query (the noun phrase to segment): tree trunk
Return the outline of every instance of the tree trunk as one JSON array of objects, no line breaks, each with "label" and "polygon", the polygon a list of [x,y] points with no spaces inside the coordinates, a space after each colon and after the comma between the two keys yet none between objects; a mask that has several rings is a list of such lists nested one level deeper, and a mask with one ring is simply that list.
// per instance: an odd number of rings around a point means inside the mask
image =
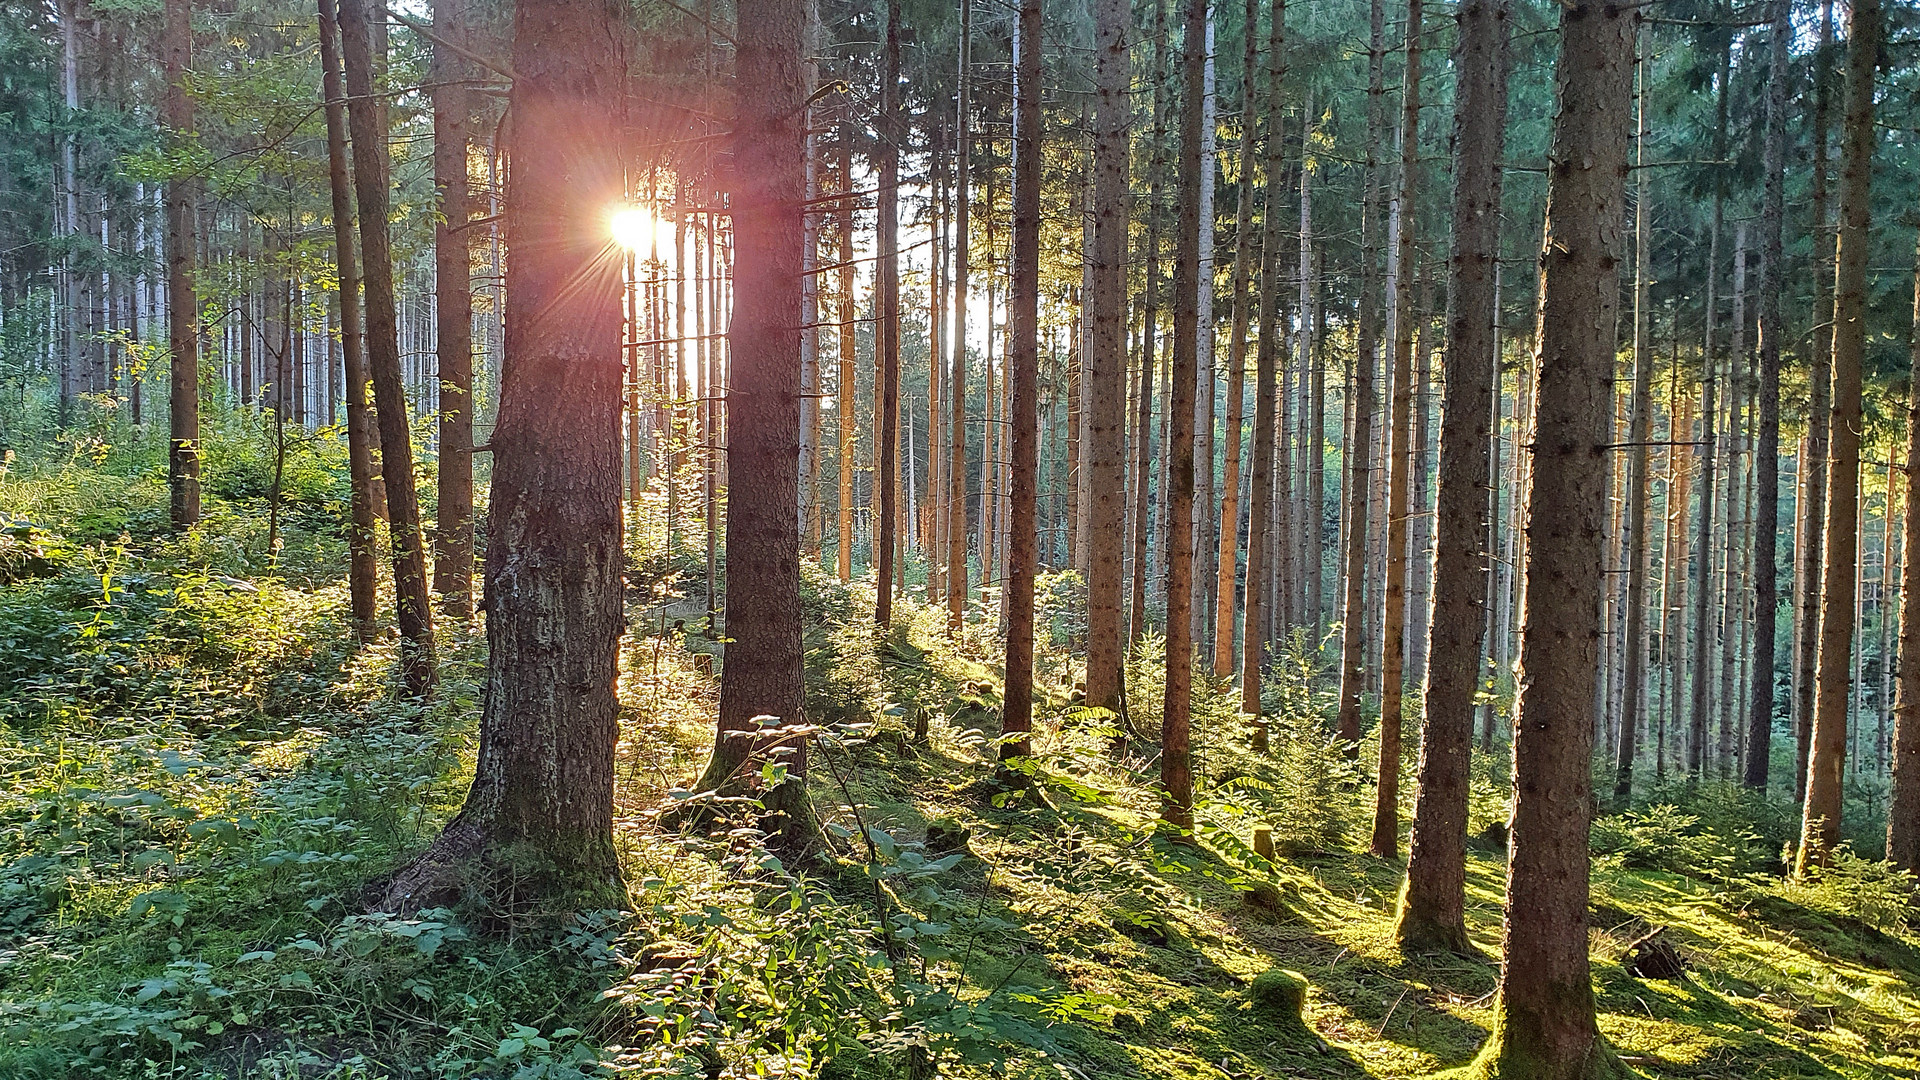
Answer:
[{"label": "tree trunk", "polygon": [[1127,45],[1133,17],[1127,0],[1096,0],[1092,269],[1087,311],[1088,335],[1081,371],[1087,432],[1082,444],[1089,510],[1084,546],[1087,552],[1088,586],[1086,704],[1118,711],[1124,698],[1123,667],[1126,640],[1122,623],[1122,583],[1125,514],[1127,245],[1131,206],[1128,133],[1131,66]]},{"label": "tree trunk", "polygon": [[1763,793],[1768,787],[1775,694],[1775,646],[1778,600],[1777,546],[1779,490],[1778,476],[1781,336],[1785,328],[1780,299],[1784,277],[1784,203],[1787,85],[1789,78],[1789,40],[1792,33],[1791,0],[1774,0],[1769,38],[1769,68],[1763,150],[1762,263],[1759,296],[1759,366],[1757,434],[1753,468],[1756,496],[1753,529],[1754,615],[1751,693],[1744,784]]},{"label": "tree trunk", "polygon": [[[1279,367],[1285,360],[1284,331],[1280,310],[1282,212],[1286,191],[1283,172],[1285,82],[1287,59],[1285,44],[1285,0],[1270,0],[1267,69],[1267,118],[1264,207],[1260,253],[1262,264],[1257,305],[1260,322],[1255,361],[1255,413],[1253,426],[1247,565],[1242,608],[1241,711],[1253,719],[1253,750],[1264,753],[1268,750],[1269,734],[1262,702],[1262,673],[1266,656],[1267,590],[1273,574],[1271,555],[1275,494],[1274,478],[1276,449],[1275,433]],[[1245,79],[1249,100],[1243,136],[1240,229],[1251,232],[1252,157],[1255,123],[1252,96],[1254,48],[1248,45]],[[1247,34],[1254,37],[1256,9],[1249,3]],[[1235,287],[1238,307],[1244,283]],[[1244,337],[1244,325],[1235,331]],[[1243,256],[1236,254],[1236,269]]]},{"label": "tree trunk", "polygon": [[[970,91],[971,2],[961,4],[956,123],[953,299],[954,319],[948,387],[950,457],[946,476],[949,486],[947,580],[947,621],[950,634],[957,634],[962,626],[969,589],[966,431],[965,427],[970,253],[970,162],[972,145]],[[1089,687],[1093,678],[1090,667]]]},{"label": "tree trunk", "polygon": [[1872,161],[1876,135],[1874,124],[1874,82],[1881,37],[1881,11],[1877,0],[1855,0],[1850,16],[1840,204],[1840,229],[1835,248],[1836,274],[1832,352],[1831,446],[1828,458],[1824,575],[1813,734],[1797,872],[1826,864],[1839,840],[1843,773],[1847,739],[1848,659],[1853,643],[1854,571],[1859,543],[1855,522],[1858,503],[1862,380]]},{"label": "tree trunk", "polygon": [[1634,275],[1632,349],[1634,363],[1630,408],[1626,485],[1627,578],[1625,604],[1623,698],[1612,804],[1616,811],[1630,807],[1639,730],[1644,714],[1644,688],[1647,662],[1646,617],[1647,582],[1651,572],[1651,544],[1648,537],[1649,467],[1651,431],[1653,354],[1648,336],[1650,251],[1648,173],[1644,167],[1648,125],[1647,98],[1652,57],[1644,23],[1639,33],[1638,86],[1635,103],[1638,125],[1635,147]]},{"label": "tree trunk", "polygon": [[838,331],[838,406],[835,413],[838,432],[837,572],[843,584],[851,579],[854,530],[854,483],[857,425],[855,407],[857,380],[857,339],[855,329],[855,275],[854,204],[849,130],[842,130],[840,140],[839,175],[842,196],[838,218],[839,258],[837,301]]},{"label": "tree trunk", "polygon": [[1195,493],[1190,521],[1180,523],[1194,532],[1194,597],[1190,612],[1195,647],[1203,653],[1208,647],[1215,575],[1212,561],[1218,541],[1213,531],[1215,492],[1213,427],[1215,418],[1216,376],[1214,317],[1215,223],[1215,193],[1217,169],[1215,27],[1210,3],[1205,25],[1200,130],[1201,169],[1198,179],[1199,262],[1196,277]]},{"label": "tree trunk", "polygon": [[[472,615],[473,505],[472,454],[473,445],[471,308],[467,173],[469,123],[465,63],[449,46],[435,42],[432,59],[434,140],[433,153],[434,182],[441,198],[441,216],[435,225],[435,274],[439,402],[438,417],[437,511],[434,538],[434,588],[446,616],[464,624]],[[465,39],[463,0],[433,0],[435,33],[453,43]]]},{"label": "tree trunk", "polygon": [[1507,103],[1508,0],[1470,0],[1460,8],[1453,64],[1457,80],[1453,142],[1452,244],[1433,574],[1433,604],[1420,752],[1407,872],[1395,934],[1402,951],[1470,952],[1464,917],[1465,857],[1474,697],[1481,677],[1489,566],[1486,479],[1490,470],[1491,426],[1498,375],[1494,274],[1500,250],[1501,159]]},{"label": "tree trunk", "polygon": [[1827,61],[1832,48],[1833,0],[1823,0],[1813,77],[1815,104],[1813,120],[1810,189],[1814,324],[1809,341],[1811,390],[1805,455],[1796,465],[1802,477],[1796,504],[1798,541],[1796,583],[1798,587],[1795,627],[1795,662],[1799,670],[1795,707],[1796,758],[1793,785],[1796,805],[1804,802],[1816,705],[1815,692],[1824,551],[1824,522],[1821,515],[1826,499],[1827,456],[1830,439],[1831,335],[1824,329],[1832,326],[1832,243],[1829,237],[1828,159],[1830,138],[1830,74]]},{"label": "tree trunk", "polygon": [[1145,268],[1141,301],[1143,332],[1136,406],[1133,490],[1134,501],[1133,554],[1130,595],[1130,641],[1138,642],[1148,631],[1147,593],[1154,489],[1149,478],[1153,461],[1153,386],[1156,373],[1160,292],[1160,234],[1167,100],[1170,92],[1167,75],[1168,50],[1167,0],[1154,0],[1153,48],[1151,53],[1152,123],[1149,148],[1149,195],[1146,210],[1145,249],[1140,256]]},{"label": "tree trunk", "polygon": [[[1913,380],[1908,406],[1904,490],[1906,513],[1903,545],[1907,553],[1902,566],[1898,651],[1899,687],[1892,736],[1887,844],[1887,859],[1895,865],[1910,870],[1920,870],[1920,559],[1914,558],[1916,540],[1915,508],[1920,506],[1920,380]],[[1920,371],[1920,244],[1916,244],[1913,333],[1910,354],[1916,371]],[[1787,8],[1786,0],[1778,0],[1780,9]]]},{"label": "tree trunk", "polygon": [[1191,683],[1194,658],[1191,617],[1194,594],[1194,533],[1190,526],[1195,486],[1195,395],[1198,373],[1198,307],[1201,229],[1199,196],[1208,0],[1184,0],[1180,128],[1176,174],[1179,196],[1173,279],[1173,319],[1169,381],[1168,472],[1166,548],[1166,669],[1162,724],[1161,779],[1164,791],[1162,818],[1184,837],[1193,828],[1190,744]]},{"label": "tree trunk", "polygon": [[1402,759],[1409,492],[1412,450],[1414,320],[1413,316],[1418,155],[1423,0],[1409,0],[1406,36],[1405,86],[1402,94],[1401,154],[1393,349],[1389,443],[1387,451],[1386,555],[1381,646],[1381,715],[1376,801],[1369,853],[1380,858],[1393,858],[1398,852],[1399,771]]},{"label": "tree trunk", "polygon": [[903,134],[899,98],[900,50],[900,0],[889,0],[887,6],[884,71],[881,93],[881,149],[878,170],[879,184],[876,245],[878,306],[877,310],[874,448],[875,515],[876,623],[883,629],[891,625],[894,589],[895,543],[898,533],[897,502],[900,346],[898,246],[899,162]]},{"label": "tree trunk", "polygon": [[1371,0],[1366,138],[1359,253],[1362,263],[1355,352],[1349,389],[1351,432],[1342,449],[1348,474],[1344,528],[1339,698],[1335,734],[1345,756],[1357,760],[1361,735],[1361,715],[1367,675],[1365,660],[1368,626],[1365,584],[1369,559],[1375,356],[1379,321],[1377,261],[1373,252],[1378,226],[1380,190],[1378,147],[1385,131],[1384,106],[1384,0]]},{"label": "tree trunk", "polygon": [[[623,194],[616,113],[626,69],[616,8],[611,3],[519,0],[514,23],[511,158],[519,163],[569,161],[568,170],[528,167],[512,169],[505,205],[507,237],[540,237],[543,243],[519,245],[508,267],[507,345],[494,453],[485,577],[488,667],[475,776],[465,806],[423,857],[396,878],[381,909],[408,910],[448,901],[464,886],[463,864],[477,859],[494,871],[494,886],[509,898],[562,896],[574,889],[588,890],[587,906],[602,906],[621,893],[612,833],[617,658],[624,625],[620,434],[622,358],[619,261],[606,257],[605,213]],[[771,581],[755,578],[764,595]]]},{"label": "tree trunk", "polygon": [[1513,804],[1502,966],[1492,1035],[1473,1067],[1479,1075],[1565,1079],[1631,1076],[1607,1047],[1597,1029],[1589,960],[1588,896],[1591,763],[1610,442],[1622,219],[1631,117],[1635,9],[1581,0],[1563,8],[1554,129],[1549,157],[1548,217],[1541,259],[1535,419],[1527,510],[1529,534],[1518,712],[1514,726]]},{"label": "tree trunk", "polygon": [[1012,215],[1006,359],[1010,376],[1011,459],[1004,701],[1002,719],[1001,759],[1030,756],[1031,746],[1026,736],[1032,727],[1035,579],[1038,570],[1037,531],[1039,334],[1041,150],[1041,0],[1021,0],[1014,35],[1014,123]]},{"label": "tree trunk", "polygon": [[373,53],[367,0],[341,0],[339,13],[364,270],[367,353],[376,406],[395,586],[397,617],[402,639],[401,662],[403,683],[411,694],[429,692],[435,680],[433,624],[428,596],[423,542],[413,472],[409,413],[401,369],[388,221],[389,190],[384,109],[376,96]]},{"label": "tree trunk", "polygon": [[[170,355],[169,365],[170,387],[168,472],[170,524],[179,531],[197,524],[201,518],[199,388],[199,307],[194,281],[196,184],[189,176],[170,177],[165,186],[167,287]],[[162,34],[166,79],[162,119],[174,139],[185,140],[193,128],[193,101],[184,83],[192,61],[191,0],[165,0]]]},{"label": "tree trunk", "polygon": [[[1243,17],[1242,108],[1237,209],[1235,215],[1235,244],[1231,277],[1231,319],[1218,544],[1215,587],[1216,605],[1212,670],[1215,678],[1227,678],[1234,670],[1235,589],[1238,554],[1240,466],[1245,382],[1245,358],[1252,297],[1248,295],[1253,244],[1254,170],[1258,116],[1255,88],[1258,16],[1257,0],[1245,0]],[[1256,421],[1254,442],[1259,443],[1264,436]],[[1271,431],[1273,419],[1269,416],[1267,431]]]},{"label": "tree trunk", "polygon": [[356,637],[363,642],[371,639],[375,631],[377,587],[373,493],[372,423],[366,398],[368,379],[363,349],[351,184],[348,168],[344,93],[341,82],[334,0],[318,0],[320,44],[326,112],[330,185],[337,271],[349,459],[350,517],[348,533],[350,610]]}]

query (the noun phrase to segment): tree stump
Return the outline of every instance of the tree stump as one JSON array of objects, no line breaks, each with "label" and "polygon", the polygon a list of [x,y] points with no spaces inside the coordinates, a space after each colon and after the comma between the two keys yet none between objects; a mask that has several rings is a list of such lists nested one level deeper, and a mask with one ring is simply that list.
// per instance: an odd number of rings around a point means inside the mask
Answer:
[{"label": "tree stump", "polygon": [[1674,980],[1685,976],[1687,965],[1677,949],[1663,937],[1666,927],[1656,927],[1628,944],[1628,973],[1643,979]]}]

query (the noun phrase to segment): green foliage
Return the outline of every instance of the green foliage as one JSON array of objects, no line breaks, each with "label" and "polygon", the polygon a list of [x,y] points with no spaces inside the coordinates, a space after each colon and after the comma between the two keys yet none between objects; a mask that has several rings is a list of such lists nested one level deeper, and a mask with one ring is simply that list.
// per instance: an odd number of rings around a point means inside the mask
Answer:
[{"label": "green foliage", "polygon": [[1854,919],[1884,932],[1899,932],[1910,926],[1916,903],[1920,903],[1920,885],[1912,871],[1899,868],[1888,862],[1863,859],[1845,845],[1835,851],[1830,866],[1809,869],[1804,877],[1790,877],[1779,884],[1775,891],[1782,897],[1818,912]]}]

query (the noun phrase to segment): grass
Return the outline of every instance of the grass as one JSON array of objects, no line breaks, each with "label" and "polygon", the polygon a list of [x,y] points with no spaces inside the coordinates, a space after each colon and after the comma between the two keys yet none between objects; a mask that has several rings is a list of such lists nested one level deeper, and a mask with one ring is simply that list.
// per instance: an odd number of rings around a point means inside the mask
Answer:
[{"label": "grass", "polygon": [[[808,576],[809,708],[824,730],[810,784],[832,849],[802,875],[772,859],[748,827],[683,837],[655,824],[705,758],[716,693],[710,642],[671,627],[682,616],[670,553],[650,551],[651,594],[623,654],[617,813],[628,911],[429,911],[405,920],[364,910],[370,885],[432,837],[463,797],[473,752],[483,641],[446,627],[442,693],[424,709],[390,696],[391,643],[352,648],[324,506],[296,517],[279,560],[267,560],[255,501],[216,497],[208,526],[181,541],[159,535],[151,475],[127,479],[77,463],[0,480],[0,510],[29,516],[57,541],[55,572],[0,585],[0,1077],[547,1077],[593,1075],[908,1075],[923,1062],[950,1073],[1101,1077],[1418,1077],[1468,1062],[1486,1036],[1497,970],[1491,962],[1400,957],[1390,924],[1402,864],[1356,853],[1372,794],[1320,741],[1310,642],[1296,643],[1272,757],[1253,758],[1226,693],[1200,699],[1198,846],[1177,845],[1156,830],[1151,729],[1112,754],[1112,719],[1070,708],[1071,659],[1057,642],[1042,649],[1044,693],[1032,775],[1051,806],[1008,801],[992,784],[995,640],[982,622],[950,645],[939,613],[908,603],[908,629],[880,640],[864,622],[861,590]],[[1640,864],[1648,854],[1722,835],[1654,812],[1621,822],[1624,853],[1596,857],[1592,940],[1602,1032],[1647,1077],[1920,1077],[1920,937],[1855,899],[1865,886],[1793,886],[1727,863],[1708,878]],[[1469,921],[1474,944],[1497,956],[1503,864],[1498,851],[1476,851],[1469,864]],[[1661,925],[1692,965],[1686,980],[1637,980],[1621,966],[1627,941]],[[1263,1005],[1250,986],[1276,968],[1305,978],[1304,1029]],[[1477,766],[1474,831],[1502,814],[1498,759]],[[1159,674],[1149,648],[1131,662],[1137,715],[1151,715]],[[1072,630],[1072,579],[1052,580],[1042,624]],[[1271,824],[1286,854],[1269,864],[1248,847],[1254,824]],[[932,712],[925,744],[908,738],[920,710]]]}]

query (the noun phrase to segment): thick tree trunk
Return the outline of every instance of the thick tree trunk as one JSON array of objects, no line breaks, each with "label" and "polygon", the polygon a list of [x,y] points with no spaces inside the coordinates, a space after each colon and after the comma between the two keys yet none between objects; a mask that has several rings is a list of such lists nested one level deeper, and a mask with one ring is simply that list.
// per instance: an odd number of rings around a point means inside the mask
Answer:
[{"label": "thick tree trunk", "polygon": [[376,404],[399,628],[402,636],[401,665],[403,682],[410,693],[427,693],[435,681],[434,640],[423,544],[412,464],[410,417],[401,369],[388,220],[389,190],[384,109],[376,95],[372,38],[367,0],[343,0],[339,5],[345,75],[364,275],[367,353]]},{"label": "thick tree trunk", "polygon": [[[422,858],[396,878],[382,909],[409,910],[446,901],[463,887],[462,865],[479,858],[503,893],[552,897],[583,888],[592,907],[617,902],[619,874],[612,833],[617,657],[624,627],[620,425],[622,364],[620,263],[608,249],[606,213],[623,195],[616,112],[626,72],[616,6],[567,0],[518,0],[514,22],[511,159],[524,163],[567,160],[569,170],[523,167],[511,171],[506,204],[508,242],[522,238],[508,267],[507,342],[494,454],[485,578],[489,659],[475,775],[465,806]],[[758,577],[759,593],[771,591],[771,579]]]},{"label": "thick tree trunk", "polygon": [[1376,802],[1369,853],[1388,859],[1398,854],[1399,775],[1403,748],[1408,517],[1412,445],[1414,321],[1413,313],[1419,134],[1421,47],[1423,0],[1409,0],[1406,36],[1405,86],[1402,97],[1400,188],[1393,329],[1393,355],[1387,473],[1385,578],[1381,643],[1381,715]]},{"label": "thick tree trunk", "polygon": [[1123,664],[1126,642],[1122,620],[1122,576],[1124,559],[1126,414],[1126,318],[1127,246],[1131,207],[1128,131],[1130,117],[1129,86],[1132,74],[1128,48],[1132,17],[1127,0],[1095,0],[1094,219],[1087,344],[1082,363],[1083,413],[1087,421],[1083,449],[1089,513],[1084,543],[1087,552],[1088,586],[1086,704],[1118,711],[1123,703]]},{"label": "thick tree trunk", "polygon": [[1627,455],[1626,508],[1627,577],[1625,603],[1623,698],[1612,804],[1617,811],[1630,806],[1640,727],[1644,713],[1646,662],[1646,584],[1651,573],[1651,545],[1648,535],[1649,474],[1653,356],[1647,328],[1650,315],[1649,276],[1649,189],[1645,155],[1648,127],[1647,99],[1651,58],[1645,27],[1641,26],[1638,68],[1635,206],[1634,219],[1633,370]]},{"label": "thick tree trunk", "polygon": [[[447,46],[435,42],[432,57],[434,143],[433,152],[434,183],[440,194],[441,218],[435,223],[435,278],[439,399],[436,526],[434,533],[434,588],[446,617],[464,623],[472,615],[473,508],[472,323],[467,177],[469,120],[464,61]],[[465,39],[463,0],[433,0],[434,32],[451,43]]]},{"label": "thick tree trunk", "polygon": [[1848,668],[1854,633],[1855,571],[1859,539],[1857,534],[1867,262],[1869,238],[1872,156],[1877,134],[1874,125],[1874,80],[1880,47],[1882,14],[1877,0],[1855,0],[1850,17],[1840,199],[1840,229],[1835,248],[1836,274],[1832,352],[1831,445],[1828,460],[1824,575],[1813,734],[1797,872],[1826,864],[1839,841],[1847,731],[1847,707],[1851,684]]},{"label": "thick tree trunk", "polygon": [[1606,1046],[1597,1028],[1589,962],[1588,897],[1591,761],[1599,636],[1613,376],[1637,9],[1584,0],[1563,8],[1554,129],[1549,159],[1548,217],[1541,261],[1535,422],[1531,448],[1525,605],[1514,750],[1514,793],[1501,974],[1492,1035],[1474,1065],[1475,1075],[1566,1079],[1631,1076]]},{"label": "thick tree trunk", "polygon": [[[170,523],[175,530],[184,530],[198,523],[201,517],[199,387],[199,305],[194,283],[196,185],[191,177],[171,177],[165,185],[167,286],[170,355],[169,366],[170,388],[168,470]],[[167,85],[163,102],[163,121],[174,139],[186,140],[193,128],[193,101],[184,84],[192,59],[191,0],[165,0],[161,41]]]},{"label": "thick tree trunk", "polygon": [[[1244,403],[1246,346],[1253,298],[1248,295],[1253,245],[1254,168],[1258,119],[1256,83],[1258,11],[1257,0],[1245,0],[1243,17],[1242,108],[1234,255],[1231,276],[1231,317],[1218,546],[1215,567],[1215,633],[1212,668],[1215,678],[1225,679],[1234,672],[1235,640],[1235,590],[1238,556],[1240,464]],[[1261,429],[1255,426],[1255,443],[1261,441]]]},{"label": "thick tree trunk", "polygon": [[1756,497],[1753,532],[1754,615],[1751,693],[1744,784],[1763,793],[1768,786],[1775,698],[1775,647],[1778,601],[1777,548],[1779,488],[1780,369],[1784,323],[1780,296],[1784,281],[1784,205],[1787,87],[1789,77],[1789,41],[1792,33],[1791,0],[1773,0],[1763,153],[1762,272],[1759,300],[1759,366],[1757,432],[1753,469]]},{"label": "thick tree trunk", "polygon": [[1507,102],[1508,0],[1470,0],[1460,8],[1453,66],[1456,74],[1449,308],[1433,565],[1433,603],[1421,743],[1407,873],[1395,932],[1401,950],[1470,952],[1464,917],[1465,857],[1474,697],[1480,680],[1490,564],[1487,492],[1498,367],[1494,275],[1499,253],[1502,182],[1501,158]]},{"label": "thick tree trunk", "polygon": [[[1903,545],[1907,554],[1901,569],[1901,603],[1898,646],[1899,696],[1895,709],[1890,772],[1891,789],[1888,815],[1887,860],[1908,870],[1920,870],[1920,560],[1914,557],[1915,545],[1920,542],[1920,532],[1915,529],[1915,508],[1920,506],[1920,380],[1913,380],[1908,407],[1904,482],[1905,528]],[[1920,244],[1916,244],[1913,331],[1910,352],[1915,371],[1920,371]],[[1780,8],[1786,8],[1786,0],[1778,0]]]},{"label": "thick tree trunk", "polygon": [[363,642],[374,637],[377,606],[376,521],[372,482],[376,471],[372,455],[373,429],[367,399],[368,378],[364,356],[354,229],[354,217],[346,135],[345,104],[338,51],[338,29],[333,0],[318,0],[320,50],[323,68],[332,216],[337,272],[349,460],[350,515],[348,536],[350,609],[356,637]]},{"label": "thick tree trunk", "polygon": [[1015,29],[1013,182],[1007,356],[1010,375],[1011,475],[1007,601],[1002,734],[1014,738],[1001,744],[1001,759],[1030,756],[1031,747],[1026,735],[1032,729],[1035,577],[1038,570],[1037,530],[1039,334],[1041,149],[1041,0],[1022,0]]},{"label": "thick tree trunk", "polygon": [[1342,447],[1348,474],[1344,526],[1339,694],[1335,736],[1348,758],[1358,759],[1363,700],[1367,679],[1365,658],[1369,624],[1365,587],[1369,557],[1375,363],[1379,330],[1378,269],[1373,249],[1378,229],[1380,189],[1378,149],[1384,134],[1384,0],[1371,0],[1366,135],[1360,244],[1361,279],[1355,350],[1348,396],[1352,431]]},{"label": "thick tree trunk", "polygon": [[1185,836],[1193,827],[1190,739],[1191,685],[1194,656],[1191,617],[1194,594],[1194,532],[1190,527],[1195,485],[1195,393],[1198,371],[1197,345],[1199,312],[1201,131],[1207,27],[1208,0],[1183,0],[1181,116],[1176,174],[1179,197],[1173,277],[1173,319],[1169,381],[1168,474],[1166,548],[1166,671],[1162,723],[1161,779],[1164,791],[1162,819]]}]

